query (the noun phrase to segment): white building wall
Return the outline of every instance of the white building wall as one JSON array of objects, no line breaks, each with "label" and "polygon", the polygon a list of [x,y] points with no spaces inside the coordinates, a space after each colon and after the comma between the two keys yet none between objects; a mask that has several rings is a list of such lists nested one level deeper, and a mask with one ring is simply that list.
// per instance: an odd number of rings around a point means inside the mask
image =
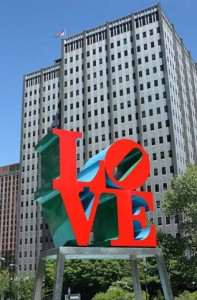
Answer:
[{"label": "white building wall", "polygon": [[[170,220],[161,213],[160,206],[164,190],[171,187],[171,178],[185,170],[186,162],[196,163],[196,147],[197,77],[196,68],[182,42],[178,37],[173,27],[168,21],[158,5],[141,11],[62,40],[62,52],[61,63],[25,76],[24,82],[33,80],[36,75],[40,80],[24,87],[24,95],[21,152],[22,173],[21,178],[21,188],[23,192],[21,196],[18,255],[18,263],[21,267],[22,272],[33,273],[35,269],[36,258],[43,247],[50,247],[51,243],[46,228],[42,223],[42,216],[40,208],[33,202],[33,192],[37,189],[38,181],[37,167],[39,163],[37,156],[33,150],[35,145],[47,132],[52,126],[83,132],[83,138],[78,144],[77,152],[78,170],[82,168],[85,162],[91,157],[111,144],[115,140],[123,138],[130,138],[142,144],[148,153],[151,163],[151,171],[150,176],[142,189],[154,192],[155,202],[155,212],[150,215],[151,221],[168,234],[177,234],[177,218]],[[58,77],[50,77],[54,70],[58,72]],[[61,99],[61,112],[59,111]]]}]

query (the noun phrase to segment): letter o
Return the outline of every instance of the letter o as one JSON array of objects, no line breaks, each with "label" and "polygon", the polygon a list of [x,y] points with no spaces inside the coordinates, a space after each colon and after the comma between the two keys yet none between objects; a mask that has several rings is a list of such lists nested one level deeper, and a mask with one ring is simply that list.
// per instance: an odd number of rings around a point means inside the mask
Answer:
[{"label": "letter o", "polygon": [[108,150],[105,159],[105,168],[108,176],[111,181],[118,187],[124,189],[128,189],[132,190],[138,188],[144,184],[148,177],[150,172],[150,164],[148,156],[143,147],[137,143],[132,140],[127,139],[123,139],[113,143]]}]

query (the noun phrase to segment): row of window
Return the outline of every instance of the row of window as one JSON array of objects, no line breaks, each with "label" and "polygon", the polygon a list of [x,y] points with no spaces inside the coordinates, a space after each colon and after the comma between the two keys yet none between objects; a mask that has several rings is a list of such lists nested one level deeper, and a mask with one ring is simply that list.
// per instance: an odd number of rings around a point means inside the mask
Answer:
[{"label": "row of window", "polygon": [[[30,127],[33,126],[31,125],[36,126],[37,123],[39,125],[40,123],[42,124],[46,122],[44,121],[49,122],[51,122],[57,120],[61,119],[60,118],[59,114],[56,113],[56,115],[50,116],[47,117],[45,121],[45,118],[43,118],[41,122],[40,121],[39,119],[35,120],[33,120],[33,122],[24,123],[24,128]],[[51,127],[54,127],[55,126],[54,122],[52,125],[51,123]],[[44,133],[43,130],[45,129],[42,129],[42,133]]]},{"label": "row of window", "polygon": [[[148,117],[161,114],[161,107],[158,107],[154,109],[150,109],[146,111],[145,110],[141,112],[141,115],[142,119]],[[108,113],[110,113],[110,106],[106,107],[103,107],[98,110],[98,109],[93,110],[95,111],[88,111],[88,118],[91,118],[92,116],[96,116],[100,114],[103,115],[107,112]],[[83,120],[85,117],[85,113],[81,113],[83,114],[77,114],[73,116],[70,116],[69,120],[68,120],[67,116],[64,120],[65,124],[67,124],[68,122],[73,122],[74,120],[78,121],[82,118]],[[127,117],[123,116],[122,115],[119,119],[121,123],[123,123],[127,120],[130,121],[132,120],[132,116],[130,113]],[[139,115],[140,114],[136,113],[132,115],[137,120],[139,119]],[[164,108],[163,112],[167,113],[168,112],[168,108],[167,104]],[[116,103],[113,107],[113,112],[117,111],[117,105]],[[143,127],[143,132],[145,132],[147,131],[147,127],[145,124]],[[120,109],[124,109],[124,103],[120,103]],[[114,118],[114,124],[117,124],[118,122],[118,118]],[[150,130],[154,130],[154,124],[151,124],[150,126]],[[127,103],[127,107],[131,107],[131,103],[129,100]],[[160,121],[157,127],[162,128],[162,125]],[[170,126],[169,125],[168,121],[166,124],[166,127]]]},{"label": "row of window", "polygon": [[[24,219],[28,220],[27,219],[31,218],[31,219],[35,217],[37,218],[38,217],[37,210],[35,213],[31,212],[28,213],[28,212],[24,214],[22,213],[21,212],[20,219],[20,220]],[[43,211],[41,211],[41,216],[43,216]],[[26,189],[26,192],[28,195],[27,191]],[[22,190],[23,192],[25,191],[23,190]]]},{"label": "row of window", "polygon": [[[158,80],[153,80],[151,83],[150,81],[143,84],[139,84],[139,90],[142,91],[145,89],[150,89],[153,87],[157,87],[161,84]],[[128,87],[125,91],[123,89],[119,90],[119,96],[123,96],[125,94],[131,94],[132,92],[136,93],[137,91],[137,87],[135,84],[132,89]],[[98,84],[100,85],[95,84],[92,86],[88,86],[87,88],[87,92],[90,93],[92,91],[96,91],[97,89],[101,89],[104,87],[103,83]],[[68,97],[68,93],[65,93],[64,95],[64,99],[66,99],[74,97],[76,95],[77,97],[80,93],[80,90],[79,89],[75,90],[75,94],[74,95],[74,91],[70,91],[69,95]],[[115,98],[117,97],[117,92],[115,91],[114,90],[112,94],[114,99]],[[165,78],[162,78],[161,81],[162,86],[163,85],[165,85]],[[84,88],[81,89],[81,94],[84,94]],[[109,82],[107,80],[106,84],[107,88],[109,86]]]},{"label": "row of window", "polygon": [[[148,192],[155,192],[157,193],[161,191],[161,192],[167,188],[167,184],[165,183],[161,186],[160,184],[156,184],[151,186],[152,185],[147,185],[147,188],[146,188]],[[170,166],[169,170],[171,174],[174,174],[174,167],[172,166]]]},{"label": "row of window", "polygon": [[[25,225],[25,227],[21,226],[20,227],[20,232],[26,231],[24,232],[26,232],[30,230],[31,231],[35,230],[33,229],[38,230],[37,225],[38,224],[35,225]],[[41,223],[39,228],[40,230],[47,229],[48,229],[48,225],[46,223],[45,226],[42,224]],[[28,202],[27,200],[26,202]],[[27,204],[26,206],[28,206]]]},{"label": "row of window", "polygon": [[[97,65],[98,64],[103,64],[104,61],[103,58],[98,58],[100,59],[91,60],[92,65],[90,65],[90,62],[87,62],[87,68],[93,67]],[[125,51],[119,52],[116,54],[118,59],[119,59],[123,56],[128,56],[128,50],[123,50]],[[150,44],[151,48],[154,48],[155,46],[155,41],[151,41]],[[143,45],[143,50],[147,50],[148,49],[148,45],[147,43]],[[138,51],[136,52],[141,52],[141,46],[137,46],[136,50]],[[111,61],[115,60],[115,55],[113,54],[111,54]],[[80,71],[79,70],[79,66],[76,66],[76,72]],[[158,45],[161,45],[161,41],[159,38],[158,43]],[[132,47],[131,52],[131,54],[134,54],[134,50]],[[108,62],[108,58],[106,55],[105,60],[105,62]],[[73,60],[72,56],[70,59],[70,62],[74,61]],[[89,54],[89,50],[87,53],[87,56],[91,55]],[[67,62],[67,59],[64,60]]]},{"label": "row of window", "polygon": [[159,16],[158,11],[154,11],[156,12],[149,13],[145,15],[139,16],[135,19],[135,22],[136,28],[142,27],[157,21],[159,21]]},{"label": "row of window", "polygon": [[2,244],[7,244],[5,243],[9,244],[12,244],[13,241],[15,241],[15,237],[14,240],[11,236],[11,238],[7,239],[9,238],[2,238]]},{"label": "row of window", "polygon": [[[100,41],[108,39],[107,38],[107,30],[105,29],[98,32],[95,32],[86,36],[87,45],[92,45],[90,44],[96,43]],[[128,21],[121,24],[119,24],[114,26],[112,25],[110,29],[110,35],[112,36],[120,34],[131,30],[131,21]],[[81,37],[80,39],[66,43],[64,48],[66,53],[70,52],[74,50],[79,49],[83,47],[83,40]]]},{"label": "row of window", "polygon": [[[146,139],[144,141],[144,146],[146,147],[150,145],[156,145],[157,143],[162,144],[164,143],[164,136],[160,136],[156,138],[151,138],[150,140]],[[171,136],[169,135],[166,136],[166,141],[169,142],[171,142]]]},{"label": "row of window", "polygon": [[[29,111],[27,115],[26,111],[24,114],[24,118],[28,117],[27,116],[31,117],[32,115],[36,116],[40,113],[40,109],[37,110]],[[54,110],[55,110],[56,106],[55,104],[45,107],[43,107],[42,112],[45,112],[45,110],[49,112],[49,111]]]},{"label": "row of window", "polygon": [[[146,96],[148,97],[141,97],[140,102],[141,100],[141,104],[144,104],[148,99],[148,102],[152,102],[154,99],[155,98],[156,101],[160,100],[160,96],[159,93],[156,93],[154,97],[151,95]],[[134,99],[134,101],[121,102],[120,105],[120,109],[124,109],[124,107],[131,107],[131,105],[133,105],[137,106],[138,104],[137,99]],[[79,108],[79,104],[80,104],[78,101],[74,103],[70,103],[70,105],[65,105],[64,108],[65,111],[69,110],[73,110],[75,104],[76,109],[77,108]],[[88,105],[91,105],[91,103],[98,103],[98,97],[93,97],[95,98],[89,98],[88,101]],[[101,95],[99,101],[104,101],[104,95]],[[163,92],[163,96],[162,99],[165,99],[167,95],[166,96],[166,92]],[[84,100],[81,101],[82,106],[86,105],[85,104]],[[108,100],[109,98],[109,94],[107,94]],[[167,109],[166,107],[165,109]],[[115,110],[115,107],[114,108]],[[83,116],[84,118],[84,115]]]},{"label": "row of window", "polygon": [[[172,224],[171,223],[171,219],[168,217],[166,217],[165,221],[166,225]],[[162,219],[160,216],[157,220],[157,224],[160,225],[162,225]],[[174,224],[178,224],[179,223],[178,216],[175,216],[174,222],[176,223]],[[152,222],[154,221],[152,220],[151,220]]]},{"label": "row of window", "polygon": [[[144,62],[147,63],[149,62],[149,59],[152,59],[152,61],[156,60],[156,54],[152,54],[151,56],[144,56]],[[73,74],[74,72],[74,71],[73,67],[68,70],[67,69],[64,71],[64,75]],[[87,69],[94,67],[97,65],[97,61],[96,60],[92,62],[92,66],[91,66],[89,61],[87,64]],[[137,64],[140,65],[142,64],[142,58],[138,58],[137,60]],[[163,53],[160,51],[158,55],[159,58],[163,58]],[[129,67],[129,63],[127,62],[126,61],[124,68],[128,68]],[[122,70],[123,66],[123,65],[120,64],[118,67],[118,70]],[[135,66],[135,60],[132,60],[131,63],[134,68]],[[115,72],[115,66],[112,66],[112,73]],[[83,64],[80,66],[81,70],[84,70],[84,64]],[[99,60],[101,61],[98,61],[100,65],[104,65],[102,63],[102,59]],[[126,55],[127,57],[128,53],[127,50],[125,50],[124,55]],[[79,66],[76,67],[76,72],[80,71],[79,70]],[[106,74],[108,74],[108,67],[106,70]],[[106,56],[106,61],[108,61],[108,59]]]},{"label": "row of window", "polygon": [[[86,53],[87,58],[88,57],[91,55],[95,55],[98,53],[102,53],[103,50],[107,51],[108,50],[108,46],[106,45],[103,47],[100,46],[98,49],[95,48],[90,51],[89,49]],[[115,42],[111,42],[110,47],[112,49],[117,46],[118,47],[122,46],[121,45],[121,44],[126,45],[129,39],[125,38],[124,39],[116,41],[116,45]],[[78,53],[75,57],[73,56],[70,57],[69,61],[71,64],[74,60],[74,58],[77,62],[79,59],[79,55]],[[148,31],[144,31],[142,34],[142,37],[144,38],[148,37],[147,36]],[[149,31],[149,35],[152,36],[154,33],[153,29],[150,29]],[[139,40],[140,38],[140,34],[136,34],[136,40]],[[69,63],[68,62],[68,58],[65,58],[65,64]],[[161,32],[160,31],[160,29],[158,26],[157,28],[157,33]],[[130,37],[130,41],[132,44],[133,40],[133,37]],[[161,45],[161,41],[159,39],[158,44],[159,45]],[[82,52],[81,57],[83,60],[84,55]],[[144,50],[146,50],[146,46],[144,46]]]},{"label": "row of window", "polygon": [[[59,77],[60,73],[59,69],[51,71],[50,71],[46,73],[43,74],[43,77],[44,81],[48,81]],[[26,79],[25,82],[25,86],[27,87],[35,85],[40,83],[41,79],[41,75],[39,75],[34,77],[33,77],[29,79]]]},{"label": "row of window", "polygon": [[[98,126],[98,122],[94,123],[94,129],[92,125],[93,124],[88,124],[88,130],[97,129],[100,127],[101,128],[106,126],[105,121],[101,121]],[[160,120],[157,124],[157,129],[155,125],[156,124],[151,123],[150,125],[150,129],[153,130],[161,129],[163,126],[163,124]],[[114,125],[117,125],[119,120],[123,120],[127,122],[132,120],[132,116],[130,113],[127,117],[127,119],[126,121],[124,116],[121,117],[125,119],[122,119],[114,118]],[[124,130],[120,131],[116,131],[115,133],[115,137],[117,138],[126,136],[126,131]],[[83,131],[84,133],[85,128],[83,125],[83,128],[76,127],[76,131]],[[128,130],[129,135],[133,135],[134,131],[133,128],[129,128],[129,132]],[[136,133],[139,134],[140,132],[139,126],[138,125],[135,129]],[[143,125],[142,130],[143,128],[143,132],[146,132],[147,128],[147,125]],[[165,127],[169,127],[169,120],[166,120],[165,123]],[[111,120],[108,120],[108,126],[111,126]],[[111,140],[111,135],[109,135],[109,140]],[[65,118],[65,121],[67,121],[67,118]],[[145,143],[147,143],[146,140]]]},{"label": "row of window", "polygon": [[[131,20],[123,23],[117,24],[111,24],[110,27],[110,36],[112,37],[132,30]],[[150,13],[141,17],[135,18],[136,29],[137,28],[151,23],[158,21],[159,17],[158,16],[158,12],[153,12],[155,13]],[[108,30],[104,29],[98,32],[94,32],[86,36],[87,45],[90,45],[107,39],[107,31]],[[73,41],[67,41],[64,47],[64,49],[65,53],[66,53],[79,49],[83,47],[83,38]],[[149,31],[151,36],[153,33],[153,29]],[[161,32],[158,26],[157,31],[157,32]],[[146,35],[142,36],[145,37]]]},{"label": "row of window", "polygon": [[[28,268],[27,267],[26,263],[25,265],[24,263],[23,267],[23,271],[28,271],[26,270],[32,271],[33,269],[32,264],[28,264]],[[22,267],[20,264],[19,266],[19,270],[22,271]],[[35,272],[36,270],[37,265],[35,263],[34,268]]]},{"label": "row of window", "polygon": [[[35,236],[35,239],[31,237],[30,238],[20,239],[20,245],[25,244],[25,245],[30,244],[37,243],[37,239]],[[52,240],[48,237],[50,236],[45,236],[44,238],[46,243],[51,241]],[[40,243],[43,243],[43,237],[40,237]]]}]

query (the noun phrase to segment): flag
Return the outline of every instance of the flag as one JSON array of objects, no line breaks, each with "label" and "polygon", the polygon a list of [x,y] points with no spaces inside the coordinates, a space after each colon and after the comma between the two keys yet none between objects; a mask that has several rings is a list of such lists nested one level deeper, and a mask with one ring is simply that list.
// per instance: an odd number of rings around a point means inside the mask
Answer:
[{"label": "flag", "polygon": [[56,34],[55,36],[56,38],[59,37],[66,35],[65,34],[64,30],[62,30],[62,31]]}]

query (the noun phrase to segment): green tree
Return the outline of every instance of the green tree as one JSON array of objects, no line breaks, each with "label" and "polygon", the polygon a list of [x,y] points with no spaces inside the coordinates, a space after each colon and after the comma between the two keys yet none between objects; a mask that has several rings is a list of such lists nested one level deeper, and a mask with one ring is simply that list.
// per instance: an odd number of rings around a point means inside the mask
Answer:
[{"label": "green tree", "polygon": [[1,270],[0,275],[0,296],[5,296],[5,295],[9,290],[9,285],[10,281],[9,276],[9,271],[7,270]]},{"label": "green tree", "polygon": [[31,278],[25,277],[27,278],[24,277],[20,278],[15,278],[12,283],[12,292],[14,296],[16,299],[25,300],[31,300],[33,295],[34,285],[34,279],[32,276]]},{"label": "green tree", "polygon": [[176,295],[185,289],[192,290],[193,286],[192,282],[197,282],[197,260],[196,256],[197,242],[197,165],[188,165],[186,171],[182,175],[175,177],[172,181],[172,188],[166,191],[163,199],[162,208],[166,216],[173,218],[174,216],[178,217],[180,236],[177,237],[167,236],[161,233],[158,234],[158,239],[159,243],[162,248],[165,255],[170,275],[170,279],[174,291]]},{"label": "green tree", "polygon": [[118,280],[123,277],[125,269],[122,269],[119,261],[113,260],[87,260],[66,260],[64,272],[65,272],[64,281],[64,293],[67,293],[68,287],[71,287],[73,293],[77,293],[80,292],[83,298],[88,300],[92,298],[97,292],[102,291],[106,291],[113,282]]},{"label": "green tree", "polygon": [[142,261],[141,259],[138,260],[139,272],[142,290],[145,291],[143,292],[147,291],[148,298],[149,300],[156,299],[162,299],[162,297],[159,298],[158,295],[159,294],[161,293],[162,289],[161,285],[158,271],[158,267],[155,259],[153,258],[147,258],[146,261]]},{"label": "green tree", "polygon": [[[120,288],[126,292],[133,292],[133,286],[131,274],[131,267],[128,260],[66,260],[65,263],[64,273],[63,294],[67,294],[68,288],[71,287],[72,293],[80,293],[84,299],[89,300],[97,293],[101,292],[105,293],[109,288],[113,289]],[[146,260],[146,265],[140,260],[138,260],[140,278],[142,289],[145,294],[146,286],[149,299],[162,299],[162,297],[158,298],[156,294],[160,293],[161,287],[157,267],[155,260],[150,258]],[[44,287],[44,296],[52,296],[55,273],[55,262],[49,260],[46,264],[45,280]],[[144,269],[146,266],[146,275]],[[146,276],[146,284],[145,281],[145,274]]]},{"label": "green tree", "polygon": [[197,300],[197,292],[195,292],[191,293],[187,291],[184,291],[182,294],[177,297],[175,297],[175,300]]},{"label": "green tree", "polygon": [[[120,288],[110,288],[107,292],[103,293],[101,292],[95,295],[92,299],[93,300],[126,300],[134,300],[135,298],[134,293],[129,292],[124,290]],[[144,296],[143,299],[145,299]]]},{"label": "green tree", "polygon": [[162,205],[163,210],[167,216],[172,217],[178,214],[179,222],[179,227],[181,235],[184,239],[184,243],[186,243],[186,247],[188,256],[193,257],[195,256],[197,247],[197,217],[196,219],[197,211],[197,165],[188,165],[185,173],[177,177],[172,180],[172,189],[166,191]]},{"label": "green tree", "polygon": [[49,296],[53,294],[53,289],[55,278],[55,265],[56,265],[54,260],[48,260],[46,261],[45,270],[45,278],[43,286],[43,295],[45,296]]},{"label": "green tree", "polygon": [[131,276],[129,277],[124,277],[119,280],[112,283],[111,288],[120,288],[124,290],[125,291],[129,291],[129,292],[133,291],[133,284]]}]

